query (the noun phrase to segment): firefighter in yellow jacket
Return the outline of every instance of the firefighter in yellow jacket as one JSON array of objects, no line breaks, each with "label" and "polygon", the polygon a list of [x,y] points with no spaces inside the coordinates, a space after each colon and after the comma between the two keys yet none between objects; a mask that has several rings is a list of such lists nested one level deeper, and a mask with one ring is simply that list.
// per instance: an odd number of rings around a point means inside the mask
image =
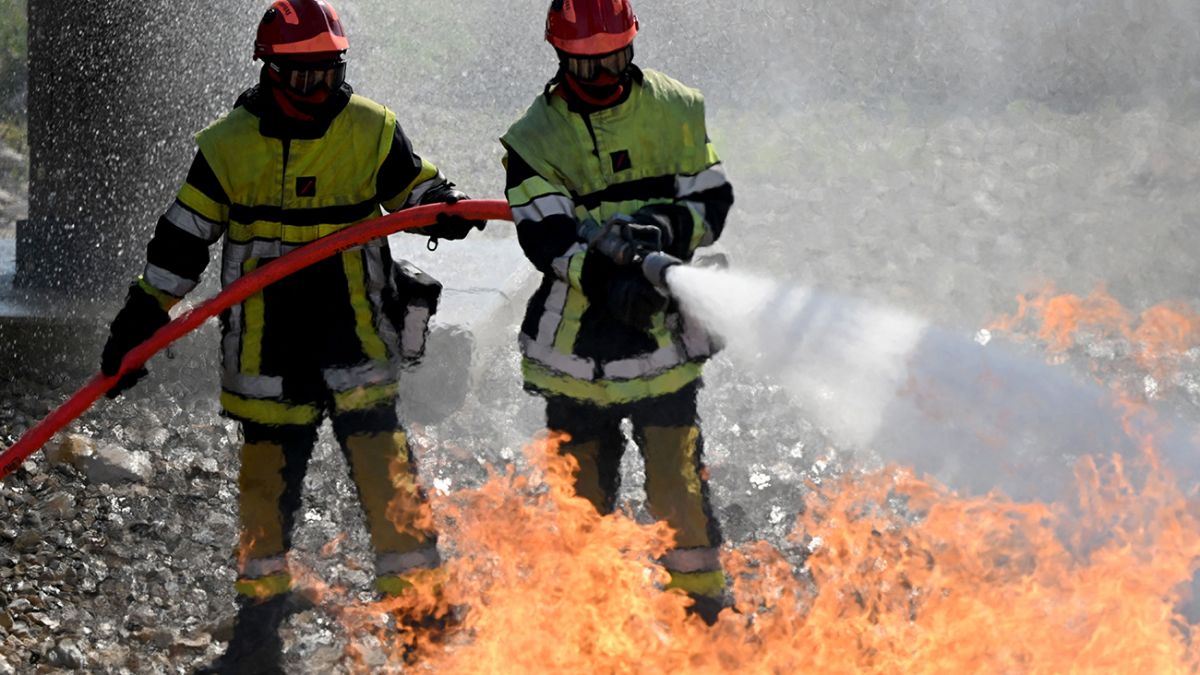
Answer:
[{"label": "firefighter in yellow jacket", "polygon": [[[398,386],[395,366],[403,352],[399,337],[405,300],[385,237],[315,264],[256,293],[222,315],[222,410],[240,422],[244,440],[239,477],[241,529],[237,586],[240,608],[233,640],[211,672],[270,672],[277,667],[282,647],[277,633],[291,581],[286,558],[305,471],[323,418],[328,416],[352,471],[376,555],[376,584],[383,593],[401,593],[417,575],[440,566],[436,535],[422,515],[425,505],[404,428],[396,417]],[[335,9],[321,0],[280,0],[269,7],[258,28],[253,57],[264,61],[259,84],[243,93],[233,110],[197,135],[199,149],[177,198],[158,223],[147,251],[147,264],[113,323],[102,357],[102,371],[113,375],[125,354],[168,321],[168,310],[196,286],[209,258],[208,247],[223,238],[221,277],[225,285],[298,247],[368,219],[413,205],[465,199],[433,164],[417,155],[390,109],[355,94],[345,82],[347,39]],[[435,238],[458,239],[485,223],[446,217],[419,232]],[[130,387],[145,371],[124,377],[116,391]]]},{"label": "firefighter in yellow jacket", "polygon": [[[614,505],[625,441],[620,424],[628,418],[645,464],[647,501],[652,514],[676,530],[676,543],[662,561],[672,577],[669,585],[693,597],[692,611],[711,623],[722,607],[726,582],[717,554],[721,536],[710,506],[702,458],[702,437],[696,410],[702,364],[714,349],[705,331],[682,316],[673,302],[650,282],[623,251],[662,251],[685,261],[720,236],[734,196],[706,131],[702,94],[658,72],[640,69],[631,62],[638,23],[628,0],[554,0],[547,15],[546,38],[558,53],[559,69],[542,94],[501,139],[506,151],[506,191],[524,253],[545,277],[529,304],[520,333],[525,387],[547,398],[547,427],[571,436],[561,450],[579,460],[575,490],[606,514]],[[614,240],[636,246],[606,246]]]}]

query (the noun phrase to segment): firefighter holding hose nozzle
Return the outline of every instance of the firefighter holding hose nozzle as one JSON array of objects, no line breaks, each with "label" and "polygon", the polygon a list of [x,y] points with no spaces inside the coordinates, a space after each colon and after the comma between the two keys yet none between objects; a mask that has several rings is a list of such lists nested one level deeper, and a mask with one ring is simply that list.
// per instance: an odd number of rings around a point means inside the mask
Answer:
[{"label": "firefighter holding hose nozzle", "polygon": [[[222,315],[222,409],[241,425],[239,570],[236,585],[239,607],[233,636],[223,656],[201,672],[278,672],[282,649],[278,629],[288,610],[291,581],[287,557],[304,477],[322,419],[328,416],[354,477],[376,558],[376,586],[384,594],[404,594],[418,578],[436,574],[441,562],[406,432],[397,415],[398,365],[419,355],[440,285],[410,265],[394,262],[385,237],[322,261],[264,288]],[[253,56],[263,62],[259,82],[240,96],[233,110],[196,135],[199,149],[176,199],[159,221],[148,247],[145,271],[129,290],[125,306],[114,319],[102,356],[102,372],[116,375],[125,355],[168,322],[168,311],[196,286],[209,259],[209,246],[223,239],[222,282],[225,286],[297,247],[393,210],[433,203],[453,203],[466,197],[433,164],[416,154],[391,109],[355,94],[345,81],[347,38],[335,8],[320,0],[280,0],[269,6],[258,27]],[[437,223],[415,231],[432,239],[461,239],[486,223],[441,213]],[[133,385],[146,371],[142,368],[123,377],[110,397]]]},{"label": "firefighter holding hose nozzle", "polygon": [[505,149],[506,191],[523,251],[544,278],[530,300],[520,333],[525,388],[546,398],[547,427],[570,436],[559,450],[579,461],[574,489],[604,514],[614,509],[625,439],[620,426],[627,418],[645,463],[647,502],[652,514],[675,529],[676,544],[661,560],[671,576],[668,586],[686,592],[693,600],[690,610],[711,624],[726,601],[726,581],[718,556],[721,534],[709,501],[697,407],[702,365],[715,349],[706,331],[683,316],[664,290],[666,255],[685,261],[720,236],[734,196],[706,130],[702,94],[662,74],[633,64],[633,40],[639,25],[628,0],[554,0],[549,9],[545,35],[558,55],[558,71],[527,111],[501,139]]}]

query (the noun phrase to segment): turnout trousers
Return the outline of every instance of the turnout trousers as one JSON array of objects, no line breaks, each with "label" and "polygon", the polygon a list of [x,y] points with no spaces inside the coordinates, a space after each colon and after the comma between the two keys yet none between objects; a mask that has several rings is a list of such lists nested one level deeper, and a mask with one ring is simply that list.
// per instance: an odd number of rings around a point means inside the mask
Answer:
[{"label": "turnout trousers", "polygon": [[[376,586],[382,593],[401,593],[415,576],[440,566],[437,539],[425,494],[417,483],[417,472],[406,433],[397,418],[394,398],[367,409],[329,411],[333,430],[348,463],[367,522],[371,543],[376,555]],[[300,507],[302,484],[317,437],[318,423],[303,425],[268,425],[242,420],[244,443],[241,450],[239,570],[237,588],[239,595],[262,598],[288,592],[292,580],[286,561],[297,511]]]},{"label": "turnout trousers", "polygon": [[376,585],[385,593],[401,592],[418,572],[440,566],[429,507],[419,484],[406,432],[396,414],[399,381],[390,360],[395,332],[377,310],[377,297],[384,281],[372,260],[383,252],[366,248],[349,250],[272,284],[224,316],[222,404],[225,414],[241,422],[244,441],[239,478],[240,497],[239,594],[260,597],[284,593],[292,583],[286,560],[303,481],[321,422],[328,416],[345,457],[363,508],[376,558]]},{"label": "turnout trousers", "polygon": [[718,557],[722,537],[718,523],[712,512],[702,455],[703,443],[697,411],[698,381],[672,394],[606,406],[559,396],[547,398],[547,425],[550,430],[569,434],[569,440],[559,447],[561,453],[574,457],[580,465],[575,478],[575,493],[591,502],[603,514],[613,511],[620,481],[620,463],[627,443],[620,424],[628,418],[632,425],[632,437],[645,463],[647,507],[654,518],[665,521],[676,533],[675,547],[666,553],[662,561],[672,578],[667,588],[678,588],[693,596],[718,597],[724,592],[725,578]]}]

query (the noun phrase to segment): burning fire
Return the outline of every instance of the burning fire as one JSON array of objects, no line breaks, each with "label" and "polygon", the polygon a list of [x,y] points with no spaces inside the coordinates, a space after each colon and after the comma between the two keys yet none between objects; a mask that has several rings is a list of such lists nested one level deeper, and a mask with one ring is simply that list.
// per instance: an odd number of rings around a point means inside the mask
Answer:
[{"label": "burning fire", "polygon": [[[350,658],[363,673],[391,666],[441,673],[599,672],[604,673],[915,673],[1200,672],[1200,616],[1190,596],[1200,556],[1200,504],[1158,467],[1150,437],[1135,460],[1089,456],[1078,462],[1076,496],[1070,503],[1015,502],[1001,494],[967,498],[897,467],[813,486],[799,512],[790,542],[801,555],[761,542],[726,549],[723,557],[736,603],[711,629],[685,613],[686,596],[660,589],[667,575],[654,561],[670,546],[672,534],[663,524],[640,524],[624,513],[602,517],[569,490],[573,460],[556,456],[557,438],[545,438],[525,449],[534,473],[495,472],[482,487],[432,498],[447,561],[445,579],[429,580],[411,600],[338,609],[352,642]],[[1138,345],[1137,357],[1148,369],[1175,362],[1179,351],[1195,345],[1196,316],[1180,306],[1153,308],[1135,319],[1105,295],[1047,296],[1024,299],[1013,325],[1035,310],[1046,320],[1038,335],[1054,349],[1065,349],[1078,329],[1110,331]],[[448,632],[384,628],[378,619],[381,613],[446,615],[457,618]],[[364,644],[381,645],[387,662],[369,661]]]},{"label": "burning fire", "polygon": [[1073,346],[1078,335],[1087,333],[1106,338],[1122,338],[1134,346],[1136,359],[1142,368],[1159,379],[1175,371],[1184,352],[1200,345],[1200,315],[1181,303],[1165,303],[1151,307],[1136,317],[1103,290],[1095,290],[1084,298],[1074,294],[1057,294],[1052,287],[1030,296],[1017,296],[1018,310],[1014,315],[997,321],[991,328],[1013,333],[1028,320],[1041,321],[1035,335],[1053,352],[1063,352]]}]

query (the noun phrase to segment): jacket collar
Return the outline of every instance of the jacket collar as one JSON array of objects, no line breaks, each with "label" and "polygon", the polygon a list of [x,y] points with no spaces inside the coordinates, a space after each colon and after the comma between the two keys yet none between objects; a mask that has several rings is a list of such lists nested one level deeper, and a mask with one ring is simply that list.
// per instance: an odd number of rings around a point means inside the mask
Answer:
[{"label": "jacket collar", "polygon": [[563,80],[565,76],[561,70],[546,84],[543,93],[549,103],[554,95],[563,98],[571,112],[582,114],[589,114],[620,105],[628,99],[635,84],[639,86],[644,83],[644,74],[638,66],[631,64],[627,72],[627,79],[621,96],[610,104],[602,106],[591,105],[575,96],[571,89]]},{"label": "jacket collar", "polygon": [[333,120],[342,112],[349,103],[353,90],[349,84],[344,84],[332,94],[327,102],[321,109],[321,113],[314,121],[302,121],[285,115],[275,101],[268,84],[262,82],[243,92],[237,100],[234,107],[245,107],[247,111],[260,119],[259,130],[263,136],[281,139],[316,139],[324,136]]}]

